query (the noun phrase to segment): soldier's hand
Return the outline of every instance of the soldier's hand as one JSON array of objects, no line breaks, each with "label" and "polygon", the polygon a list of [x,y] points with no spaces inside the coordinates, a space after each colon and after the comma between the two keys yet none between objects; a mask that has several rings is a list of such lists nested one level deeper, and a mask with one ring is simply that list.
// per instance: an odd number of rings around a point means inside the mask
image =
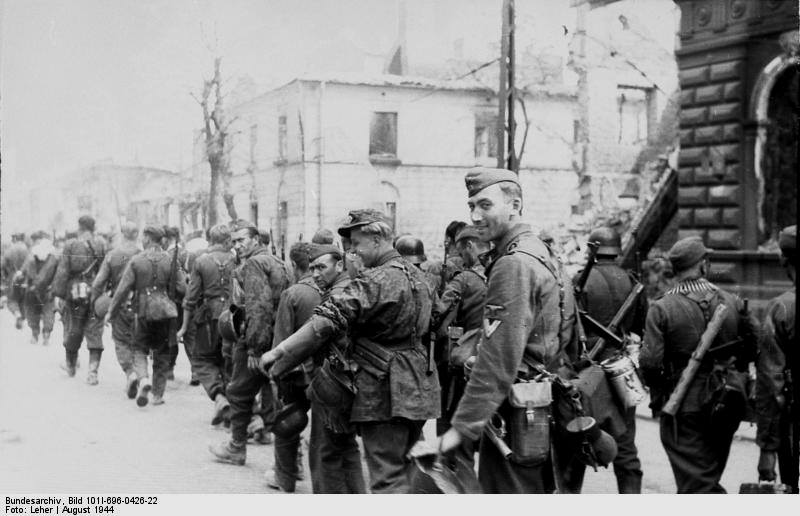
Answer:
[{"label": "soldier's hand", "polygon": [[761,450],[758,465],[759,480],[772,481],[776,480],[775,468],[776,462],[776,453],[772,451]]},{"label": "soldier's hand", "polygon": [[55,297],[54,298],[54,302],[55,310],[59,312],[63,312],[64,302],[61,298],[57,296]]},{"label": "soldier's hand", "polygon": [[268,372],[271,367],[283,354],[281,347],[277,347],[263,354],[260,358],[259,368],[264,375],[268,375]]},{"label": "soldier's hand", "polygon": [[247,366],[250,371],[252,372],[256,372],[260,371],[259,364],[259,358],[255,356],[248,356],[247,362]]},{"label": "soldier's hand", "polygon": [[183,326],[177,331],[176,336],[177,340],[182,343],[183,341],[184,335],[186,334],[187,328]]},{"label": "soldier's hand", "polygon": [[445,454],[455,449],[461,445],[463,439],[461,435],[458,431],[451,427],[439,439],[438,447],[439,454]]}]

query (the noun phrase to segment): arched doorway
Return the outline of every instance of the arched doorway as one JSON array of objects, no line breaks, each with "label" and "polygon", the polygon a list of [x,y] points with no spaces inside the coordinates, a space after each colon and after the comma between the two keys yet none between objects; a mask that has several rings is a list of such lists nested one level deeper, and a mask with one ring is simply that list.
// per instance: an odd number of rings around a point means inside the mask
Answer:
[{"label": "arched doorway", "polygon": [[[758,223],[758,243],[763,247],[776,247],[777,235],[781,228],[796,223],[797,217],[796,199],[797,191],[798,141],[800,134],[800,107],[799,103],[800,59],[795,45],[783,45],[788,52],[771,61],[761,72],[754,88],[751,105],[752,114],[758,125],[753,164],[758,187],[757,205]],[[784,35],[782,41],[795,37]]]}]

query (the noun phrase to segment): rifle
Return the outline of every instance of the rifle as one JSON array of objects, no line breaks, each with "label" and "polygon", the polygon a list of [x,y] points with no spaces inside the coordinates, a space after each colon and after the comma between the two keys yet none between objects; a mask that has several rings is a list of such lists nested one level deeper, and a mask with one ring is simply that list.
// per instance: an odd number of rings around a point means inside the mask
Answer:
[{"label": "rifle", "polygon": [[662,412],[674,417],[677,413],[684,398],[698,370],[703,359],[717,335],[724,320],[727,308],[724,304],[720,304],[716,308],[712,317],[701,337],[698,346],[692,354],[687,365],[682,372],[679,381],[670,396],[667,402],[662,409]]},{"label": "rifle", "polygon": [[[623,304],[616,313],[609,324],[608,329],[609,332],[614,333],[617,331],[620,324],[633,307],[638,297],[644,289],[644,287],[641,283],[637,283],[625,300]],[[588,354],[588,358],[593,359],[605,347],[606,341],[603,337],[600,337]]]},{"label": "rifle", "polygon": [[577,299],[583,292],[590,273],[596,262],[596,257],[599,246],[599,242],[587,242],[588,251],[587,262],[574,286],[574,291]]},{"label": "rifle", "polygon": [[177,297],[177,279],[178,247],[178,242],[176,237],[174,250],[170,268],[170,274],[168,280],[168,293],[171,300],[175,301]]},{"label": "rifle", "polygon": [[444,246],[444,255],[440,272],[440,282],[437,289],[437,295],[441,297],[444,291],[447,273],[446,269],[447,265],[448,249],[447,241],[447,237],[445,235]]},{"label": "rifle", "polygon": [[277,256],[277,252],[273,235],[272,227],[269,230],[270,245],[271,247],[271,252],[273,256]]}]

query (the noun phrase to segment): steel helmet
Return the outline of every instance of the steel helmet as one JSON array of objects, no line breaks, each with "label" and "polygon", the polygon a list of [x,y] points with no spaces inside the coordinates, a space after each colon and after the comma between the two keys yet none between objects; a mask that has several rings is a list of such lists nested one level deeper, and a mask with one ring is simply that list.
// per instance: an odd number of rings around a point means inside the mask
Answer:
[{"label": "steel helmet", "polygon": [[307,413],[309,406],[305,403],[297,402],[293,402],[283,406],[275,415],[275,421],[271,429],[274,434],[280,437],[291,437],[300,434],[308,423],[309,419]]},{"label": "steel helmet", "polygon": [[593,229],[588,238],[588,242],[596,242],[600,245],[597,251],[597,255],[618,256],[621,252],[621,239],[619,233],[614,229],[608,226],[604,226]]},{"label": "steel helmet", "polygon": [[395,247],[398,253],[409,261],[414,264],[419,264],[427,260],[425,253],[423,242],[417,238],[409,235],[405,235],[398,238],[395,243]]}]

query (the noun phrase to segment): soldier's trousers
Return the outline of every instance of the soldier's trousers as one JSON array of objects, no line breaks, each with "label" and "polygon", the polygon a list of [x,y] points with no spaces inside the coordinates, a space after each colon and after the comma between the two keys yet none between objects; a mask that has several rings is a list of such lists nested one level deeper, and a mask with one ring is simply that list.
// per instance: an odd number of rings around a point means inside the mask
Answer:
[{"label": "soldier's trousers", "polygon": [[[177,303],[178,316],[172,323],[170,327],[169,338],[169,351],[170,361],[169,368],[172,369],[175,367],[179,351],[179,344],[177,340],[177,332],[181,325],[183,318],[183,309],[181,305]],[[191,365],[195,345],[196,327],[193,321],[190,321],[183,339],[185,353]]]},{"label": "soldier's trousers", "polygon": [[677,493],[723,493],[727,491],[718,483],[725,468],[734,434],[739,425],[739,420],[730,420],[723,422],[713,421],[708,412],[679,412],[675,418],[663,414],[660,420],[660,430],[661,440],[671,465],[677,486]]},{"label": "soldier's trousers", "polygon": [[42,302],[35,293],[29,291],[26,295],[25,304],[25,309],[26,319],[33,335],[38,336],[40,331],[46,334],[50,334],[53,329],[55,317],[54,301],[50,300]]},{"label": "soldier's trousers", "polygon": [[239,443],[247,443],[247,427],[253,415],[253,406],[257,393],[262,391],[262,408],[260,412],[261,417],[268,423],[272,415],[272,396],[269,381],[262,373],[249,370],[247,366],[247,349],[243,342],[235,342],[232,348],[232,376],[226,391],[231,410],[231,439]]},{"label": "soldier's trousers", "polygon": [[171,320],[152,322],[147,322],[139,318],[134,333],[134,371],[140,379],[148,377],[148,355],[151,350],[153,354],[153,370],[152,387],[154,396],[163,396],[166,384],[166,376],[169,369],[169,335]]},{"label": "soldier's trousers", "polygon": [[355,432],[349,433],[342,433],[334,432],[326,427],[313,402],[311,412],[311,426],[309,444],[309,466],[312,484],[312,492],[316,494],[361,494],[366,493],[366,489],[361,462],[361,458]]},{"label": "soldier's trousers", "polygon": [[225,366],[225,360],[222,354],[222,341],[217,331],[217,320],[213,319],[206,323],[200,324],[190,323],[190,326],[195,328],[194,350],[191,357],[192,371],[203,387],[212,401],[219,394],[226,395],[226,387],[230,379],[230,372]]},{"label": "soldier's trousers", "polygon": [[410,462],[407,455],[411,448],[419,439],[425,421],[414,421],[403,418],[394,418],[388,421],[359,423],[359,427],[370,478],[370,489],[373,494],[409,493],[411,487],[409,475]]},{"label": "soldier's trousers", "polygon": [[103,327],[103,320],[96,317],[88,302],[77,303],[73,301],[66,301],[62,317],[65,335],[64,346],[68,354],[77,354],[77,353],[85,336],[87,349],[103,349],[102,337]]},{"label": "soldier's trousers", "polygon": [[133,371],[134,359],[134,338],[133,331],[134,313],[132,309],[128,308],[122,308],[111,322],[112,330],[112,336],[115,346],[115,351],[118,362],[124,373],[127,375]]},{"label": "soldier's trousers", "polygon": [[616,441],[618,451],[613,463],[614,472],[617,480],[618,492],[621,494],[640,494],[643,474],[641,468],[641,463],[638,456],[638,451],[635,444],[636,426],[636,407],[631,407],[624,414],[626,429],[626,433],[619,437]]},{"label": "soldier's trousers", "polygon": [[779,423],[780,433],[780,442],[778,452],[778,464],[780,476],[780,481],[792,488],[792,492],[798,494],[798,480],[800,464],[800,422],[796,418],[793,422],[789,416],[784,410],[781,414]]}]

